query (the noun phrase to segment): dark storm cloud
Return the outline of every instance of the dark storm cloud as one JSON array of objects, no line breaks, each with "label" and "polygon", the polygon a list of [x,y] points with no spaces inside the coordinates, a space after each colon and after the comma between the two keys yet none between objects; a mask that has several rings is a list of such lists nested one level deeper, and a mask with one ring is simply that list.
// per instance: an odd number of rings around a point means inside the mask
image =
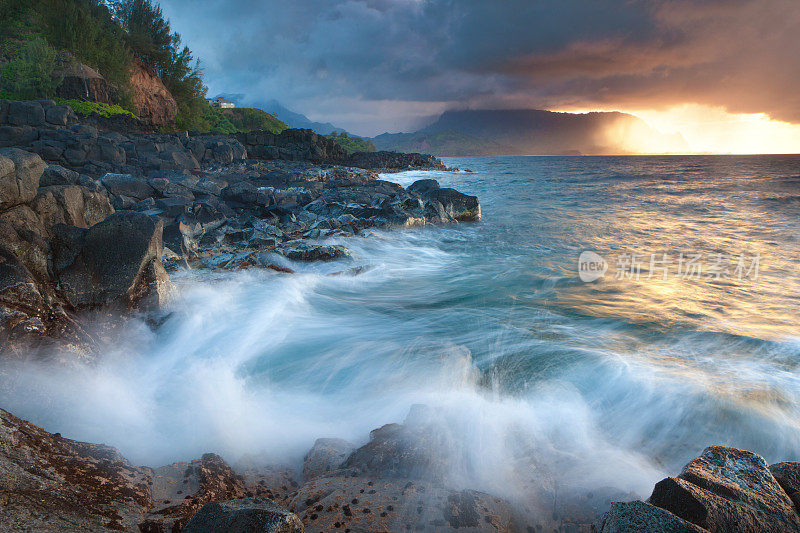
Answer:
[{"label": "dark storm cloud", "polygon": [[293,1],[165,0],[161,3],[177,30],[204,61],[211,92],[244,93],[246,103],[276,98],[317,118],[336,119],[367,130],[402,123],[397,118],[432,113],[448,107],[587,107],[608,106],[650,108],[682,103],[697,103],[723,106],[733,112],[765,112],[778,119],[800,122],[800,40],[795,35],[800,24],[798,0],[698,0],[674,1],[600,0],[297,0]]}]

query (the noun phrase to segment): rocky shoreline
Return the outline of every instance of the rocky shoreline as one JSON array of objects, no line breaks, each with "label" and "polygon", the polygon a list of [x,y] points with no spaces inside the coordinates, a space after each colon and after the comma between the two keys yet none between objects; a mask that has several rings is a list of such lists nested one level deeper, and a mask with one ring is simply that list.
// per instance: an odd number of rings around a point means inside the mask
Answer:
[{"label": "rocky shoreline", "polygon": [[[81,325],[81,316],[88,312],[122,316],[132,312],[155,318],[172,293],[170,270],[185,268],[224,269],[263,268],[288,276],[296,263],[336,260],[349,254],[348,247],[326,241],[368,234],[371,229],[479,221],[482,215],[479,200],[425,178],[405,188],[379,178],[379,173],[409,170],[449,170],[433,156],[384,152],[347,155],[336,143],[307,130],[221,135],[151,133],[127,119],[80,121],[69,108],[50,101],[0,103],[0,342],[4,361],[39,357],[58,345],[64,363],[77,364],[94,357],[95,340]],[[112,447],[75,441],[45,430],[0,409],[0,525],[11,531],[138,531],[142,533],[228,531],[410,531],[721,532],[800,531],[800,462],[769,464],[751,452],[711,446],[677,476],[659,481],[646,503],[618,493],[555,497],[547,516],[489,494],[465,488],[448,477],[449,468],[456,461],[435,409],[414,405],[404,422],[377,427],[361,445],[333,438],[319,438],[299,465],[273,465],[248,457],[231,464],[211,452],[193,460],[155,468],[134,466]]]},{"label": "rocky shoreline", "polygon": [[0,101],[0,230],[3,234],[0,286],[0,342],[5,353],[27,354],[53,342],[70,345],[77,351],[91,351],[92,339],[75,317],[86,310],[154,310],[170,297],[169,277],[165,267],[244,268],[257,266],[290,273],[290,267],[274,265],[276,255],[294,261],[325,261],[348,255],[348,249],[321,242],[328,237],[359,235],[371,228],[480,220],[479,200],[426,179],[407,188],[379,179],[379,172],[419,169],[447,170],[441,161],[431,156],[383,152],[348,155],[337,143],[307,130],[287,130],[279,134],[260,132],[231,135],[211,135],[142,133],[131,120],[92,118],[93,125],[82,123],[70,108],[50,101]]}]

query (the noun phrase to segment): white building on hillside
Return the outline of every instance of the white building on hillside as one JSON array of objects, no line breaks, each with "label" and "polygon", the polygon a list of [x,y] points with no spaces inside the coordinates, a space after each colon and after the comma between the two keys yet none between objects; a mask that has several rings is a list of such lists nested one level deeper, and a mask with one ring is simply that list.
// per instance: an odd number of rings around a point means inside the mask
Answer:
[{"label": "white building on hillside", "polygon": [[235,108],[235,103],[232,102],[222,97],[218,97],[214,99],[208,99],[208,102],[212,107],[216,107],[224,109],[228,109]]}]

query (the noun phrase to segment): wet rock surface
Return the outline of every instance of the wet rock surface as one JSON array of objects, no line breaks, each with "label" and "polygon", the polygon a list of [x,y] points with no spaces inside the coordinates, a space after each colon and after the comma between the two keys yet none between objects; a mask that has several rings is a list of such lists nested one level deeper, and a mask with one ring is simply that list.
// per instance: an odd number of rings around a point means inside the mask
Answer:
[{"label": "wet rock surface", "polygon": [[800,517],[791,497],[795,495],[798,463],[784,462],[769,467],[763,458],[751,452],[719,446],[713,446],[706,449],[701,456],[690,462],[677,477],[665,479],[657,483],[647,503],[638,502],[616,505],[605,515],[600,527],[601,531],[708,531],[714,533],[750,532],[755,533],[800,531]]},{"label": "wet rock surface", "polygon": [[222,502],[212,502],[205,505],[191,520],[183,530],[186,533],[212,533],[217,532],[240,533],[300,533],[304,531],[303,526],[297,516],[278,506],[266,498],[254,497],[245,499]]}]

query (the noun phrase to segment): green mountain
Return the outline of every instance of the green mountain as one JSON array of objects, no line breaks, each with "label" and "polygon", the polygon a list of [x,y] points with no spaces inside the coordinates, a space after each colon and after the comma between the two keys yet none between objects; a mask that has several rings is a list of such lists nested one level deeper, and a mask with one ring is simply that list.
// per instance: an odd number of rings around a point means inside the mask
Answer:
[{"label": "green mountain", "polygon": [[434,132],[428,132],[424,130],[413,133],[383,134],[371,139],[379,150],[384,150],[415,153],[427,153],[437,156],[466,156],[489,155],[512,155],[518,153],[516,149],[493,141],[476,137],[454,130],[449,130]]},{"label": "green mountain", "polygon": [[688,145],[680,134],[664,135],[650,127],[638,117],[620,112],[564,113],[541,110],[520,109],[516,110],[469,110],[445,112],[432,124],[414,133],[382,134],[372,140],[382,150],[417,151],[442,156],[514,155],[592,155],[638,153],[679,153],[688,151]]}]

